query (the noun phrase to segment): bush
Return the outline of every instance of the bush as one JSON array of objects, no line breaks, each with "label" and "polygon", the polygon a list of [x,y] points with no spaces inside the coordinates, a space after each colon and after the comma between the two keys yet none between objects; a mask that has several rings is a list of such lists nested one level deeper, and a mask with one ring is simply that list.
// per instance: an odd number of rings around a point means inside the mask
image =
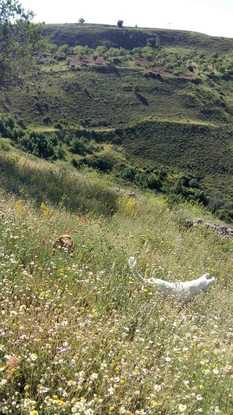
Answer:
[{"label": "bush", "polygon": [[71,162],[73,166],[73,167],[78,168],[80,167],[80,162],[73,158],[71,161]]},{"label": "bush", "polygon": [[223,199],[219,196],[213,196],[208,198],[207,203],[208,209],[209,209],[214,213],[218,210],[222,208],[223,208],[224,204]]},{"label": "bush", "polygon": [[190,175],[183,175],[183,176],[176,178],[176,180],[174,184],[169,188],[170,196],[169,194],[170,200],[174,200],[174,203],[183,199],[191,201],[195,201],[202,204],[202,205],[207,206],[208,204],[208,198],[205,192],[201,187],[200,183],[200,179],[192,176]]},{"label": "bush", "polygon": [[24,130],[18,126],[18,125],[14,119],[15,118],[13,118],[9,116],[4,116],[0,118],[0,137],[15,139],[22,136],[24,134]]},{"label": "bush", "polygon": [[28,135],[24,135],[18,142],[19,146],[25,150],[41,158],[53,160],[64,158],[64,152],[56,137],[47,135],[42,133],[33,132]]},{"label": "bush", "polygon": [[86,143],[83,141],[75,139],[72,143],[71,147],[71,151],[76,154],[83,155],[89,154],[93,152],[93,147],[90,143]]},{"label": "bush", "polygon": [[122,28],[123,27],[124,21],[122,20],[118,20],[117,22],[117,26],[118,28]]},{"label": "bush", "polygon": [[113,160],[112,160],[106,156],[102,155],[104,156],[98,157],[96,157],[88,159],[83,159],[83,163],[90,167],[101,171],[105,173],[112,171],[113,167]]},{"label": "bush", "polygon": [[2,151],[9,152],[11,148],[9,144],[5,142],[0,142],[0,150]]},{"label": "bush", "polygon": [[135,184],[139,185],[140,187],[147,188],[147,174],[144,172],[139,170],[136,174],[135,177]]},{"label": "bush", "polygon": [[153,190],[161,190],[162,188],[162,181],[166,179],[166,175],[163,175],[160,171],[156,172],[151,169],[144,170],[138,169],[130,166],[126,166],[121,170],[120,174],[121,178],[128,181],[132,182],[141,187],[146,188]]},{"label": "bush", "polygon": [[127,180],[131,182],[135,181],[136,169],[131,167],[126,167],[120,172],[120,177],[121,175],[122,179]]},{"label": "bush", "polygon": [[155,175],[155,173],[152,173],[147,176],[147,185],[149,189],[154,190],[161,190],[162,184],[160,178]]}]

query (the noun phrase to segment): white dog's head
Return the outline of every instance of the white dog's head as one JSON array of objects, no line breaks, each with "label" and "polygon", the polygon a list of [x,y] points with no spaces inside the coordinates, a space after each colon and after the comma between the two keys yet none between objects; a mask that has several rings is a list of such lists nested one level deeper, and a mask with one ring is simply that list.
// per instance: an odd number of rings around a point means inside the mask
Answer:
[{"label": "white dog's head", "polygon": [[203,290],[207,290],[209,286],[211,286],[215,281],[216,280],[215,277],[211,277],[210,274],[205,274],[199,278],[200,282],[200,288]]}]

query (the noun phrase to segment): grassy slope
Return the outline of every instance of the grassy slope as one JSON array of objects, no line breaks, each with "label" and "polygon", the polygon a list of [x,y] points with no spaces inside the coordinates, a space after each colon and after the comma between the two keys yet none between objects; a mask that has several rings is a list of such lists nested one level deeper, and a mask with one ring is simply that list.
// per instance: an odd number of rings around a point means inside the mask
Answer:
[{"label": "grassy slope", "polygon": [[73,46],[77,44],[86,45],[93,47],[109,42],[110,45],[115,47],[132,48],[145,46],[148,39],[156,35],[160,37],[161,45],[170,47],[173,46],[177,47],[198,48],[207,51],[207,53],[216,52],[216,48],[221,53],[232,51],[233,40],[231,39],[216,37],[212,37],[204,34],[179,30],[141,28],[137,29],[128,27],[121,29],[113,26],[107,25],[87,24],[83,25],[77,24],[52,24],[46,26],[44,30],[45,35],[50,37],[54,42],[60,45],[67,44]]},{"label": "grassy slope", "polygon": [[[65,167],[63,163],[49,164],[10,147],[10,141],[1,138],[0,173],[0,208],[1,214],[0,233],[1,245],[0,290],[1,308],[0,331],[0,414],[29,415],[110,415],[176,415],[180,414],[231,415],[233,411],[232,381],[233,371],[232,344],[232,261],[233,241],[219,238],[210,231],[197,228],[185,231],[179,224],[187,217],[203,217],[213,220],[210,214],[195,205],[185,204],[170,208],[165,198],[149,192],[138,192],[135,199],[128,196],[130,190],[112,177],[85,170],[85,176]],[[200,116],[200,106],[187,107],[187,93],[194,92],[206,106],[206,86],[175,80],[146,80],[139,71],[109,76],[85,70],[75,73],[68,71],[58,73],[53,66],[51,75],[39,75],[37,81],[30,80],[27,89],[11,88],[1,95],[1,108],[18,114],[40,130],[51,129],[56,121],[66,118],[70,125],[78,123],[82,119],[105,129],[118,126],[117,134],[129,156],[141,164],[145,158],[154,163],[193,169],[204,173],[211,186],[224,186],[220,176],[228,177],[227,187],[231,188],[232,179],[230,113],[228,122],[212,117],[207,120]],[[138,269],[145,278],[153,275],[175,281],[192,279],[207,271],[218,277],[215,286],[206,294],[183,306],[161,298],[155,290],[142,284],[128,269],[127,260],[132,255],[138,258]],[[70,233],[77,246],[72,256],[62,251],[53,251],[53,241],[63,233]],[[132,88],[137,83],[150,102],[147,106],[137,102]],[[231,81],[222,81],[214,85],[217,89],[221,86],[231,99]],[[45,127],[41,120],[48,115],[51,119],[51,125]],[[88,98],[84,90],[87,86],[97,100]],[[74,86],[66,91],[61,87],[64,83]],[[50,105],[42,111],[38,102]],[[73,85],[73,81],[80,83],[81,91]],[[117,138],[111,131],[110,137]]]},{"label": "grassy slope", "polygon": [[[158,164],[166,164],[179,169],[191,170],[196,174],[202,176],[206,187],[213,193],[223,192],[226,199],[233,198],[232,181],[232,152],[231,137],[233,106],[233,83],[231,75],[226,74],[226,68],[231,68],[232,56],[232,39],[216,38],[191,32],[127,28],[122,30],[113,27],[97,25],[47,25],[45,30],[58,45],[65,43],[72,45],[81,44],[95,47],[107,42],[109,46],[126,47],[120,63],[109,73],[105,73],[90,64],[80,64],[78,70],[72,71],[67,64],[68,60],[40,66],[40,71],[32,76],[23,87],[10,87],[0,96],[0,111],[12,113],[38,128],[53,127],[56,122],[66,122],[68,126],[81,124],[88,128],[116,128],[127,129],[120,135],[125,138],[123,144],[130,157],[137,155],[137,161],[142,164],[145,160]],[[159,33],[161,44],[161,52],[155,52],[153,59],[131,58],[130,49],[146,45],[147,40]],[[149,67],[154,67],[162,73],[162,80],[145,78],[144,73]],[[198,70],[193,74],[187,74],[187,65],[190,61],[196,63]]]},{"label": "grassy slope", "polygon": [[[1,221],[0,228],[1,244],[0,295],[1,299],[0,344],[0,414],[62,415],[75,414],[103,415],[116,414],[138,415],[147,414],[218,414],[231,415],[233,408],[232,383],[233,364],[232,355],[232,258],[233,242],[221,240],[213,233],[196,228],[188,232],[179,227],[180,218],[188,216],[212,218],[203,210],[187,204],[173,210],[169,209],[165,199],[149,193],[138,193],[136,200],[127,196],[130,189],[122,188],[118,196],[117,208],[112,216],[106,215],[104,200],[99,200],[100,212],[93,212],[90,204],[85,210],[80,204],[75,212],[39,201],[37,209],[28,199],[35,200],[35,193],[29,191],[34,185],[41,196],[49,188],[55,177],[48,176],[49,163],[27,159],[18,152],[15,166],[26,178],[30,166],[32,181],[22,188],[20,198],[10,197],[1,189]],[[157,292],[141,283],[128,269],[127,260],[132,255],[137,257],[139,270],[146,278],[152,275],[173,280],[189,280],[207,271],[217,276],[217,283],[209,292],[184,306],[160,298]],[[52,243],[62,232],[71,234],[77,246],[73,255],[59,251],[53,252]],[[82,180],[82,194],[91,200],[91,189],[99,183],[107,191],[116,184],[102,175]],[[4,189],[11,188],[15,170],[10,169],[4,177]],[[14,154],[7,154],[1,159],[2,173],[6,168]],[[34,180],[38,175],[47,177],[46,185]],[[82,178],[77,174],[77,193]],[[64,206],[62,194],[59,203]],[[16,188],[20,188],[16,180]]]},{"label": "grassy slope", "polygon": [[201,177],[204,185],[208,190],[212,194],[222,193],[222,196],[231,200],[233,196],[232,169],[232,129],[226,127],[195,122],[174,122],[166,121],[162,122],[149,119],[146,121],[135,125],[120,134],[123,145],[127,152],[135,159],[137,163],[143,165],[146,159],[153,165],[168,166],[183,171],[189,171],[196,175]]},{"label": "grassy slope", "polygon": [[[53,72],[41,74],[37,81],[28,82],[28,87],[20,89],[8,89],[6,93],[10,111],[17,114],[28,122],[32,120],[36,123],[41,124],[45,116],[50,116],[52,122],[66,120],[75,123],[81,122],[91,126],[100,126],[104,125],[118,127],[152,114],[160,117],[177,118],[192,118],[196,119],[200,117],[200,106],[189,108],[185,103],[185,93],[188,83],[179,83],[171,80],[165,83],[158,81],[145,79],[141,72],[133,70],[119,70],[118,74],[101,74],[84,69],[76,73],[69,71],[58,73]],[[135,88],[139,89],[141,94],[147,99],[148,105],[144,104],[136,97]],[[0,99],[4,105],[4,94]]]}]

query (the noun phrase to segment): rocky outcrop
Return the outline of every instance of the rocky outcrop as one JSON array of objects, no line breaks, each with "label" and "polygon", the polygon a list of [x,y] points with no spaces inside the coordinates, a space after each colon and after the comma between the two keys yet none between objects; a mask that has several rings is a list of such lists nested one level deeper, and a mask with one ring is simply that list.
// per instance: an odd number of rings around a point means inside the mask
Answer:
[{"label": "rocky outcrop", "polygon": [[199,218],[198,219],[190,220],[192,219],[187,219],[184,224],[184,226],[188,229],[194,227],[201,226],[205,228],[209,229],[217,233],[219,236],[233,239],[233,227],[231,227],[226,224],[217,224],[210,222],[204,221],[203,219]]}]

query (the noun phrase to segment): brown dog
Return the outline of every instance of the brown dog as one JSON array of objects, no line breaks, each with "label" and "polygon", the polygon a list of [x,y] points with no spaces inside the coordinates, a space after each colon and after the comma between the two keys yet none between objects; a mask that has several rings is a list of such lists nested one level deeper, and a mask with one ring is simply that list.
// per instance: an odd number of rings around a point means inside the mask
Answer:
[{"label": "brown dog", "polygon": [[67,234],[63,234],[65,235],[61,235],[54,243],[53,246],[54,250],[57,249],[62,249],[67,252],[72,253],[74,250],[75,246],[74,242],[71,237],[71,236]]}]

